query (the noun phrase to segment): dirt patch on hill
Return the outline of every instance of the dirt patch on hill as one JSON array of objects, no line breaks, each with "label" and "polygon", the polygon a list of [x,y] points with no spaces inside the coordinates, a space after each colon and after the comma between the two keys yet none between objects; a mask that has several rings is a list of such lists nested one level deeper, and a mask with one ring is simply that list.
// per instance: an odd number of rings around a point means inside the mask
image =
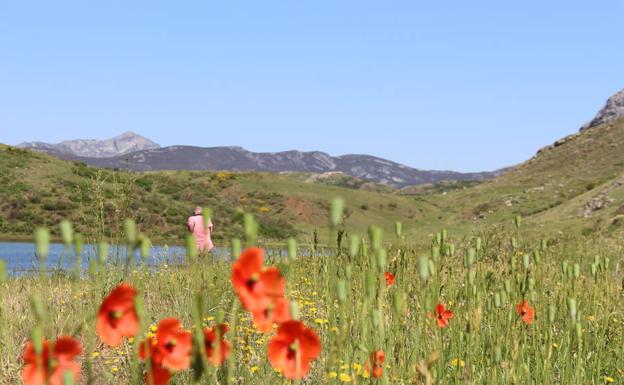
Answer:
[{"label": "dirt patch on hill", "polygon": [[294,215],[304,222],[312,224],[319,224],[327,221],[327,212],[319,203],[299,197],[288,197],[285,201],[286,210]]}]

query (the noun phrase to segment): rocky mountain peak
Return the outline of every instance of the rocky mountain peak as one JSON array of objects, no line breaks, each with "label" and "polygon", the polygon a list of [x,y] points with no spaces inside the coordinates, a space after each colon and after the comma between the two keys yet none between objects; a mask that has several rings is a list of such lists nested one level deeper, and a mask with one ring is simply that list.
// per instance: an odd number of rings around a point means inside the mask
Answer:
[{"label": "rocky mountain peak", "polygon": [[608,99],[605,105],[590,122],[586,123],[582,128],[581,126],[581,131],[590,128],[617,120],[624,117],[624,88]]},{"label": "rocky mountain peak", "polygon": [[94,139],[87,139],[69,140],[54,144],[38,142],[28,142],[19,144],[18,147],[28,148],[36,150],[56,153],[73,156],[95,158],[105,158],[118,156],[137,151],[155,149],[160,148],[160,145],[147,138],[130,131],[109,139],[102,140]]}]

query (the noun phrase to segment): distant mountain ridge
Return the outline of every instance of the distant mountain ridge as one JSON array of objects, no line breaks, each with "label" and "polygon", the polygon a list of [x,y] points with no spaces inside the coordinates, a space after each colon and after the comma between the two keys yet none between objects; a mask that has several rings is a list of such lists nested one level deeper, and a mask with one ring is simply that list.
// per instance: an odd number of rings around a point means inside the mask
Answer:
[{"label": "distant mountain ridge", "polygon": [[55,155],[68,155],[81,157],[96,158],[114,157],[136,151],[154,149],[160,148],[160,145],[147,138],[132,132],[126,132],[113,138],[104,140],[90,139],[67,140],[56,144],[45,143],[41,142],[27,142],[18,144],[17,147],[33,149],[49,153]]},{"label": "distant mountain ridge", "polygon": [[321,151],[303,152],[294,150],[274,153],[261,153],[251,152],[241,147],[214,147],[208,148],[189,146],[172,146],[155,149],[137,151],[123,155],[105,158],[80,157],[69,154],[54,154],[64,159],[81,161],[98,167],[128,169],[135,171],[178,170],[241,171],[274,172],[301,172],[312,173],[341,172],[356,177],[398,187],[427,183],[433,183],[444,180],[483,180],[495,177],[499,172],[465,173],[450,171],[434,171],[417,169],[384,159],[367,155],[344,155],[335,157]]}]

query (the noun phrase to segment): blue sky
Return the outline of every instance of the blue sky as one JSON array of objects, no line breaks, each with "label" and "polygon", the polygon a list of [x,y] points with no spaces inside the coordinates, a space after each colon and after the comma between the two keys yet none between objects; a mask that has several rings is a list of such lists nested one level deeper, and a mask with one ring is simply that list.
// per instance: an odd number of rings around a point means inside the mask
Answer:
[{"label": "blue sky", "polygon": [[574,131],[593,116],[609,96],[624,87],[624,53],[621,26],[624,9],[623,1],[456,1],[434,2],[402,1],[267,1],[105,1],[5,2],[0,9],[0,142],[11,144],[33,140],[54,142],[74,138],[107,138],[128,130],[136,131],[164,145],[189,144],[205,146],[240,145],[254,151],[321,150],[334,154],[369,153],[421,168],[472,171],[494,169],[527,160],[540,147]]}]

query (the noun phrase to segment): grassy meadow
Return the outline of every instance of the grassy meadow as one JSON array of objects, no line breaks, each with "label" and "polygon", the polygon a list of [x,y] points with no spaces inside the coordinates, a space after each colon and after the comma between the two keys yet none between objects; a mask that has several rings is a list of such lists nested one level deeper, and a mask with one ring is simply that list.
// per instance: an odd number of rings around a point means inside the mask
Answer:
[{"label": "grassy meadow", "polygon": [[[400,227],[388,235],[373,225],[367,235],[352,235],[338,246],[317,250],[318,257],[302,256],[313,251],[291,245],[288,258],[266,254],[266,264],[278,266],[287,282],[286,296],[294,303],[291,312],[319,334],[323,351],[303,381],[286,380],[267,363],[267,343],[271,336],[255,330],[248,312],[241,308],[230,283],[232,264],[189,252],[185,264],[150,267],[94,259],[88,272],[35,272],[22,277],[3,278],[0,306],[2,313],[0,368],[0,384],[18,384],[22,364],[21,355],[26,342],[38,327],[49,340],[65,334],[81,340],[84,350],[79,359],[82,369],[81,384],[140,384],[143,367],[137,359],[138,341],[153,331],[162,317],[178,317],[185,328],[193,332],[222,321],[231,328],[224,338],[233,345],[230,357],[219,369],[198,361],[190,369],[174,375],[171,384],[601,384],[624,382],[624,283],[622,242],[606,238],[581,238],[570,234],[548,239],[533,238],[518,217],[516,225],[502,226],[493,230],[459,237],[445,231],[436,232],[430,241],[414,243],[404,236]],[[112,288],[125,281],[138,289],[142,305],[141,333],[116,348],[107,348],[95,334],[95,317],[101,301]],[[376,380],[365,370],[369,355],[376,350],[384,350],[383,376]],[[437,303],[445,304],[454,314],[446,328],[438,327],[434,314]],[[515,307],[525,299],[535,310],[535,321],[525,325]],[[247,221],[245,245],[256,245],[254,221]],[[395,275],[395,283],[388,287],[385,272]],[[327,231],[327,239],[336,239],[337,229]],[[241,248],[235,240],[234,254]]]},{"label": "grassy meadow", "polygon": [[[315,331],[321,339],[321,353],[304,380],[288,380],[271,366],[266,347],[274,337],[257,331],[247,310],[243,309],[231,282],[232,262],[196,255],[189,246],[183,263],[164,263],[156,267],[123,263],[101,252],[91,259],[88,271],[33,271],[17,277],[0,270],[0,384],[19,384],[24,346],[30,338],[72,336],[82,343],[80,384],[141,384],[145,363],[138,359],[139,343],[155,333],[160,319],[175,316],[199,343],[202,329],[226,321],[230,329],[224,338],[233,346],[228,360],[217,369],[195,354],[192,368],[173,375],[170,384],[412,384],[561,384],[624,384],[624,157],[624,120],[582,131],[489,181],[465,183],[448,182],[399,190],[345,177],[310,180],[309,175],[186,171],[131,173],[120,170],[99,169],[0,144],[0,239],[33,239],[33,229],[48,228],[52,239],[66,242],[69,258],[75,258],[81,242],[128,245],[129,249],[148,247],[147,236],[156,244],[185,244],[185,220],[196,203],[212,209],[216,245],[230,247],[234,256],[247,246],[267,247],[265,265],[278,267],[286,282],[285,296],[290,302],[290,315]],[[124,281],[138,290],[141,331],[114,349],[102,343],[95,330],[99,306],[110,291]],[[371,377],[371,353],[384,351],[381,378]],[[441,329],[435,315],[439,303],[454,313],[447,326]],[[58,224],[67,218],[82,237],[70,237]],[[526,301],[535,313],[534,319],[518,313],[517,305]],[[47,239],[38,232],[39,257],[45,257]],[[137,232],[127,230],[125,218],[133,218]],[[387,286],[386,273],[394,274],[395,282]],[[344,207],[331,200],[342,196]]]}]

